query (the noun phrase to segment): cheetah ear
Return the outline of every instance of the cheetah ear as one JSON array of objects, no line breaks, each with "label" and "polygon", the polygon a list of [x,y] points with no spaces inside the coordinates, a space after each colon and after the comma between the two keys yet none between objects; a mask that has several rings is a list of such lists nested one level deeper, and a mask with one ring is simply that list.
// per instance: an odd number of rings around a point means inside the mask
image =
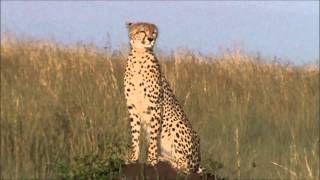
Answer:
[{"label": "cheetah ear", "polygon": [[131,22],[126,22],[127,29],[128,28],[129,28],[134,24]]}]

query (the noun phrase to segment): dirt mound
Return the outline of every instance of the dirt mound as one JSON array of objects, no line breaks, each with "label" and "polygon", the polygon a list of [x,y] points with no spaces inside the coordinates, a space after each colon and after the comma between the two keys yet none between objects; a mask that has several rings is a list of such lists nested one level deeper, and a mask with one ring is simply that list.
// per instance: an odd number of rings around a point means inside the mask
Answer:
[{"label": "dirt mound", "polygon": [[147,165],[142,163],[136,163],[125,165],[122,168],[123,179],[132,180],[141,179],[158,180],[156,179],[163,180],[180,179],[183,177],[189,180],[199,180],[203,179],[212,180],[218,180],[222,178],[219,178],[214,175],[206,174],[208,175],[201,176],[197,174],[193,174],[186,176],[184,176],[180,174],[171,167],[169,163],[163,162],[159,162],[158,164],[153,167]]}]

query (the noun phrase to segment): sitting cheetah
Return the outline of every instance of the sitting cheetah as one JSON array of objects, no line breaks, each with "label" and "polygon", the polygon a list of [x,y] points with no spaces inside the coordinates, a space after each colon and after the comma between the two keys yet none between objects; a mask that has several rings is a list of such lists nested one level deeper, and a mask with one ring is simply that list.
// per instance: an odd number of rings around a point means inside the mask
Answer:
[{"label": "sitting cheetah", "polygon": [[203,171],[200,167],[200,149],[199,138],[197,134],[192,128],[182,108],[175,97],[167,81],[161,72],[159,63],[153,52],[153,48],[158,34],[158,29],[154,24],[146,23],[128,23],[127,25],[129,32],[131,51],[127,60],[124,80],[125,90],[125,95],[128,109],[131,128],[132,142],[132,151],[129,160],[131,162],[137,161],[140,153],[139,144],[139,139],[141,126],[146,129],[148,139],[149,143],[147,160],[150,165],[154,165],[160,160],[168,161],[173,167],[188,174]]}]

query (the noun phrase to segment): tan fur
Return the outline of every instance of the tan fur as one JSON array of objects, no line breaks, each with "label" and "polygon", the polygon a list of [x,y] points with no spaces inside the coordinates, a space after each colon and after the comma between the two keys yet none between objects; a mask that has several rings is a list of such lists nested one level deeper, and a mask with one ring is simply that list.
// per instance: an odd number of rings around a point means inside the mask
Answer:
[{"label": "tan fur", "polygon": [[168,82],[162,74],[159,63],[153,52],[153,48],[158,34],[158,29],[155,25],[148,23],[128,23],[127,25],[129,32],[131,51],[128,58],[125,75],[125,92],[129,114],[131,128],[132,142],[132,152],[130,157],[130,161],[137,161],[140,153],[139,142],[141,126],[147,130],[147,137],[149,141],[148,152],[148,163],[154,165],[160,160],[171,162],[172,166],[186,173],[190,173],[200,171],[200,140],[197,134],[192,128],[182,108],[173,93]]}]

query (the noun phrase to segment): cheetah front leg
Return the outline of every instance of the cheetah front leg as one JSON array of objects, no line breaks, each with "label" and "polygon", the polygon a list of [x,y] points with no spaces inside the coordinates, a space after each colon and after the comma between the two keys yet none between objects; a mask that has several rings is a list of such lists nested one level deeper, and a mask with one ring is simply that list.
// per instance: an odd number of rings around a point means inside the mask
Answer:
[{"label": "cheetah front leg", "polygon": [[158,163],[158,144],[161,128],[160,130],[161,124],[161,111],[160,106],[156,106],[158,107],[148,107],[151,109],[150,112],[150,125],[148,129],[149,136],[148,155],[147,160],[148,164],[152,165],[153,166]]},{"label": "cheetah front leg", "polygon": [[131,129],[131,153],[129,158],[129,162],[134,162],[138,161],[140,152],[139,141],[141,126],[140,120],[137,114],[133,108],[133,104],[132,106],[128,106],[129,112],[129,117]]}]

